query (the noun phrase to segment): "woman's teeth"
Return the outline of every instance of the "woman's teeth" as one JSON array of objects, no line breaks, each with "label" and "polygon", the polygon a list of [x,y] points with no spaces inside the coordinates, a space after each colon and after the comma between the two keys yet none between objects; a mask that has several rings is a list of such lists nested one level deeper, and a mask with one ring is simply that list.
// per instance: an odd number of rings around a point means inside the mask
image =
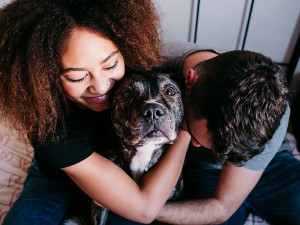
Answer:
[{"label": "woman's teeth", "polygon": [[95,98],[99,99],[103,99],[107,96],[105,95],[101,95],[103,96],[95,97]]}]

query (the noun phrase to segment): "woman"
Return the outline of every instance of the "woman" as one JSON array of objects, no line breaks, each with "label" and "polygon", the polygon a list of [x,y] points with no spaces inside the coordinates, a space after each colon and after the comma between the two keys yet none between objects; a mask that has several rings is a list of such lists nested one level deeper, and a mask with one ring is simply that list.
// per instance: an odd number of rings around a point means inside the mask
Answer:
[{"label": "woman", "polygon": [[35,156],[22,193],[5,218],[3,224],[58,224],[70,213],[83,213],[90,201],[85,194],[98,203],[125,218],[139,222],[148,223],[154,219],[166,201],[179,176],[190,137],[186,132],[180,130],[178,142],[170,148],[155,168],[145,176],[139,186],[117,166],[100,155],[102,151],[109,143],[109,130],[111,126],[108,109],[110,93],[115,83],[122,79],[127,69],[140,70],[148,70],[160,64],[160,44],[157,32],[158,28],[158,18],[150,0],[137,1],[129,0],[104,1],[98,0],[16,0],[1,9],[0,18],[1,41],[0,46],[0,81],[1,117],[9,120],[13,127],[26,133],[35,150]]}]

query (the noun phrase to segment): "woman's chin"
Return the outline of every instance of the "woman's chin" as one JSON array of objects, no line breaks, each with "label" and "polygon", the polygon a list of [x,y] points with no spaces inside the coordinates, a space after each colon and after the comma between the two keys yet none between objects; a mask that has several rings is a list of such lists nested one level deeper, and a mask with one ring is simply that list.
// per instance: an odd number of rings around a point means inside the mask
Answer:
[{"label": "woman's chin", "polygon": [[90,110],[97,112],[103,111],[109,109],[110,107],[110,105],[108,101],[106,102],[105,102],[98,104],[88,104],[90,103],[85,104],[81,104],[75,103],[75,105],[76,105],[80,108]]}]

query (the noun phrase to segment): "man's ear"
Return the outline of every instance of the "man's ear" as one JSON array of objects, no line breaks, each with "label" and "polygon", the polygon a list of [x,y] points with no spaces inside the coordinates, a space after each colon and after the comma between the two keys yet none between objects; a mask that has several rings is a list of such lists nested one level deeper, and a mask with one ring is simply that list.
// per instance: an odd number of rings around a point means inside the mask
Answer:
[{"label": "man's ear", "polygon": [[189,88],[193,87],[197,81],[198,77],[198,75],[196,71],[192,69],[190,69],[185,81],[186,87]]}]

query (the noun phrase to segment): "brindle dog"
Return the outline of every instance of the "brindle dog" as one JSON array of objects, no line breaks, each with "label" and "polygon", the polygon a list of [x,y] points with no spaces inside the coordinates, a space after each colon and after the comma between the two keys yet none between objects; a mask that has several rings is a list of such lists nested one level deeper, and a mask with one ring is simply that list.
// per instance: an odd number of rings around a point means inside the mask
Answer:
[{"label": "brindle dog", "polygon": [[[146,172],[157,162],[169,144],[171,144],[176,140],[181,121],[183,117],[183,106],[180,89],[174,81],[166,74],[150,72],[148,73],[133,73],[125,77],[116,87],[111,106],[111,117],[120,146],[109,151],[107,157],[118,165],[128,173],[138,184]],[[108,211],[94,206],[93,215],[95,224],[100,225],[105,224]],[[180,195],[183,185],[181,178],[173,191],[169,199],[176,199]]]}]

